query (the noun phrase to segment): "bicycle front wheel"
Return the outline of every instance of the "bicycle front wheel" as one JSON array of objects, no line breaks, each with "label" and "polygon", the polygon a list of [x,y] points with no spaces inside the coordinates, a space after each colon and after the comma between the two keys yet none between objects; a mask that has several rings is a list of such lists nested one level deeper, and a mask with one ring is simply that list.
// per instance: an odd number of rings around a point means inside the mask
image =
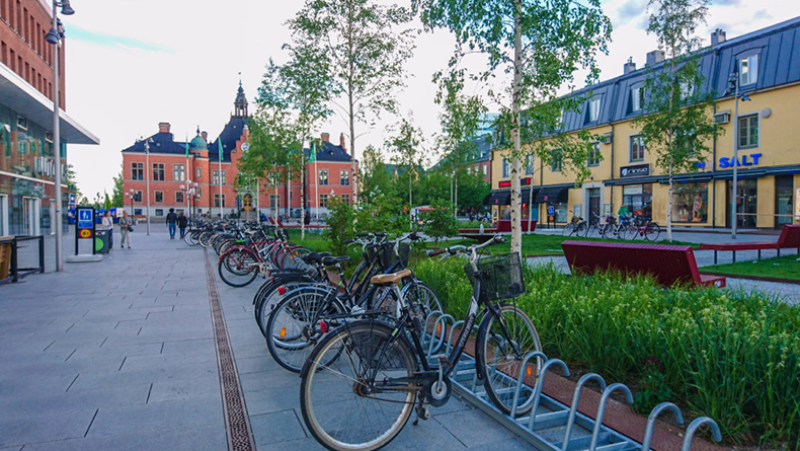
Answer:
[{"label": "bicycle front wheel", "polygon": [[393,337],[392,328],[378,321],[362,320],[343,326],[325,338],[313,351],[303,369],[300,395],[301,409],[306,426],[318,442],[329,450],[376,450],[390,443],[403,428],[412,413],[418,389],[417,385],[409,380],[417,370],[417,362],[407,342],[401,338],[403,334]]},{"label": "bicycle front wheel", "polygon": [[649,223],[645,228],[644,232],[644,236],[646,240],[653,241],[657,241],[660,235],[660,227],[655,223]]},{"label": "bicycle front wheel", "polygon": [[[531,320],[523,311],[513,304],[499,304],[499,315],[489,312],[481,324],[476,345],[480,349],[478,365],[480,365],[485,375],[484,384],[487,394],[497,408],[506,414],[510,414],[513,404],[514,393],[522,362],[526,355],[534,351],[541,351],[541,345],[538,334]],[[520,393],[516,411],[518,415],[525,415],[531,410],[533,402],[533,393],[531,389],[526,393]],[[537,377],[543,362],[538,357],[527,363],[526,376]]]},{"label": "bicycle front wheel", "polygon": [[563,236],[569,236],[573,233],[575,226],[573,223],[569,223],[564,227],[563,232],[562,231]]},{"label": "bicycle front wheel", "polygon": [[228,285],[234,287],[242,287],[252,283],[258,273],[258,269],[256,265],[258,262],[258,257],[249,249],[242,247],[236,247],[229,250],[219,258],[218,271],[221,279]]}]

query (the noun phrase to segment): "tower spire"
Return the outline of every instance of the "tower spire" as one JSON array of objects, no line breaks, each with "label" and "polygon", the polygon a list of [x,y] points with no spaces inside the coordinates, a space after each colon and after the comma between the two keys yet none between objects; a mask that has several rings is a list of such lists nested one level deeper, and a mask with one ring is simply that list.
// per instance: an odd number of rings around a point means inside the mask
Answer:
[{"label": "tower spire", "polygon": [[239,72],[240,77],[238,90],[236,98],[234,104],[235,107],[234,112],[234,117],[244,118],[248,117],[248,104],[243,88],[241,78],[241,72]]}]

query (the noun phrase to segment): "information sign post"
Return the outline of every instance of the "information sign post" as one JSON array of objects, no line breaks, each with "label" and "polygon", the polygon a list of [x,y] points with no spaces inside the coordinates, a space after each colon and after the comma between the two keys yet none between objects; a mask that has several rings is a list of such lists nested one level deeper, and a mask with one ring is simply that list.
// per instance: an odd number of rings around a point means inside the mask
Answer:
[{"label": "information sign post", "polygon": [[95,236],[95,211],[94,207],[78,207],[76,212],[75,255],[79,255],[79,242],[83,239],[89,239],[92,243],[92,254],[96,253],[94,242]]}]

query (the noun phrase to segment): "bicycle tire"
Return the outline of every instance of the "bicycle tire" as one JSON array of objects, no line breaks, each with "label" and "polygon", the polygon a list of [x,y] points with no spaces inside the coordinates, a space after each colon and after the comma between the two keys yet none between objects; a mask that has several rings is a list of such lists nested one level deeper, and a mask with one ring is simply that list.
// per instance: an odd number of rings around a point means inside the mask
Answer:
[{"label": "bicycle tire", "polygon": [[[484,387],[490,399],[497,408],[507,415],[511,413],[515,388],[520,369],[519,365],[526,355],[533,351],[541,351],[541,343],[537,332],[530,318],[514,304],[501,303],[498,307],[502,320],[497,322],[497,315],[490,310],[484,318],[479,329],[476,345],[480,350],[477,363],[484,372]],[[533,402],[533,393],[526,397],[521,394],[516,411],[517,415],[525,415],[531,410]],[[528,363],[527,376],[538,376],[543,361],[537,357],[534,364],[535,372]],[[506,334],[500,326],[501,321],[509,336],[504,338]],[[507,346],[509,339],[514,347]]]},{"label": "bicycle tire", "polygon": [[[255,309],[256,321],[263,336],[267,337],[266,327],[271,313],[284,296],[294,290],[303,286],[313,286],[316,282],[308,278],[302,277],[297,278],[282,278],[280,283],[273,285],[270,289],[263,293],[257,302]],[[283,287],[283,294],[281,294],[281,287]]]},{"label": "bicycle tire", "polygon": [[644,232],[644,236],[646,240],[653,241],[657,241],[661,233],[660,228],[656,223],[651,222],[646,225]]},{"label": "bicycle tire", "polygon": [[191,246],[195,246],[199,244],[198,238],[199,236],[199,232],[190,231],[185,234],[183,239],[185,243]]},{"label": "bicycle tire", "polygon": [[[402,430],[413,412],[418,388],[414,382],[392,382],[391,379],[412,378],[418,367],[416,358],[403,334],[393,338],[393,328],[378,321],[362,320],[343,326],[325,337],[309,356],[301,375],[301,412],[307,428],[318,442],[330,451],[352,450],[367,451],[376,450],[390,443]],[[327,354],[334,354],[339,358],[333,359]]]},{"label": "bicycle tire", "polygon": [[204,247],[208,248],[210,245],[210,240],[213,236],[215,232],[207,231],[200,234],[199,239],[199,243]]},{"label": "bicycle tire", "polygon": [[250,265],[259,261],[258,256],[249,249],[241,247],[230,249],[219,258],[218,269],[219,274],[223,282],[232,287],[243,287],[248,285],[253,282],[259,272],[257,268]]},{"label": "bicycle tire", "polygon": [[324,309],[325,313],[332,314],[340,314],[344,312],[344,308],[336,298],[329,299],[330,290],[312,290],[307,287],[296,290],[293,294],[288,294],[280,301],[269,315],[266,330],[266,341],[269,352],[275,361],[282,367],[291,372],[300,373],[306,360],[318,342],[324,334],[320,330],[316,320],[320,315],[320,309]]},{"label": "bicycle tire", "polygon": [[574,230],[575,226],[573,223],[568,223],[564,228],[562,235],[566,237],[571,236]]}]

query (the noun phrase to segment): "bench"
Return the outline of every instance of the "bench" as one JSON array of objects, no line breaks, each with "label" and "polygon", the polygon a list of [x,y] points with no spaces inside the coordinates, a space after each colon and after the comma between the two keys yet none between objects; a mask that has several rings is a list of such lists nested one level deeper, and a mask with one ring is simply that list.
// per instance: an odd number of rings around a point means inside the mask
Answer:
[{"label": "bench", "polygon": [[[480,242],[484,242],[491,238],[494,234],[501,233],[511,233],[511,220],[499,220],[495,227],[491,228],[484,228],[483,234],[480,233],[480,229],[459,229],[458,231],[460,236],[465,238],[478,240]],[[528,220],[521,220],[522,232],[528,232]],[[533,220],[531,223],[531,232],[535,231],[537,221]]]},{"label": "bench", "polygon": [[736,251],[743,250],[758,250],[758,259],[761,259],[761,250],[777,250],[777,256],[780,257],[780,249],[796,248],[800,255],[800,225],[784,225],[778,240],[774,242],[727,243],[705,244],[700,245],[701,250],[714,250],[714,264],[717,264],[718,251],[731,251],[733,256],[733,262],[736,263]]},{"label": "bench", "polygon": [[581,241],[564,241],[561,246],[573,274],[590,274],[611,269],[628,274],[651,274],[661,286],[671,286],[678,283],[721,288],[727,286],[725,277],[705,275],[699,273],[692,247],[688,246],[646,244],[630,243],[616,243]]}]

